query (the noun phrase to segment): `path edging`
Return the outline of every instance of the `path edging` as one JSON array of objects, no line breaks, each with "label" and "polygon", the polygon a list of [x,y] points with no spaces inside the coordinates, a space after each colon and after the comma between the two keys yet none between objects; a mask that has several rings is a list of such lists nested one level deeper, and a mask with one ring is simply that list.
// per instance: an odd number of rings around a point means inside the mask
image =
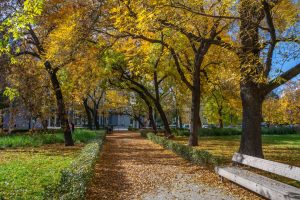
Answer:
[{"label": "path edging", "polygon": [[61,171],[61,176],[60,180],[58,184],[49,188],[45,188],[45,196],[44,194],[45,199],[61,199],[66,200],[77,199],[75,200],[85,199],[85,197],[88,185],[94,173],[94,169],[95,165],[103,146],[106,137],[106,133],[101,133],[98,139],[86,145],[81,151],[77,158],[71,163],[69,167]]},{"label": "path edging", "polygon": [[217,166],[223,163],[224,159],[224,158],[219,156],[215,156],[207,151],[195,149],[189,146],[181,144],[178,143],[163,137],[158,136],[153,133],[147,133],[147,138],[153,142],[160,145],[164,148],[172,151],[176,154],[189,161],[193,163],[198,164],[202,166]]}]

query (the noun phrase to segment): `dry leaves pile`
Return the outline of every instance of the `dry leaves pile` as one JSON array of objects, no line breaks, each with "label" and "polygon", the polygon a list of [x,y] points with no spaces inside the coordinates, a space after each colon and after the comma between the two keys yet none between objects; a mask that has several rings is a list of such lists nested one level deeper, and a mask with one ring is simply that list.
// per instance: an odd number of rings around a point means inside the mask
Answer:
[{"label": "dry leaves pile", "polygon": [[[216,192],[225,195],[217,197],[220,199],[228,199],[228,197],[243,199],[260,199],[256,195],[229,182],[221,182],[220,178],[212,171],[192,164],[184,160],[180,157],[169,151],[164,149],[148,140],[142,138],[136,133],[116,133],[107,137],[107,141],[102,154],[95,168],[95,175],[88,191],[87,199],[93,200],[98,199],[120,200],[143,199],[147,199],[147,194],[154,195],[163,188],[166,191],[172,193],[175,185],[180,185],[187,181],[194,186],[200,186],[203,191],[203,186],[210,190],[215,187]],[[182,181],[177,176],[188,177],[188,180]],[[187,189],[185,184],[184,190]],[[184,191],[176,191],[179,193]]]}]

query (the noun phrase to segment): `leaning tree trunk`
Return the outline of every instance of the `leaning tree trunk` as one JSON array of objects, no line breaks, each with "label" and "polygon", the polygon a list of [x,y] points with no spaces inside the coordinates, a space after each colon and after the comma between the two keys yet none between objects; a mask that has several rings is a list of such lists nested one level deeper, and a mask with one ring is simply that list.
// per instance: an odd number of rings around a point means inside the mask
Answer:
[{"label": "leaning tree trunk", "polygon": [[83,104],[86,112],[88,123],[88,127],[91,131],[92,129],[92,116],[90,107],[88,106],[87,99],[84,99]]},{"label": "leaning tree trunk", "polygon": [[262,109],[263,97],[258,90],[253,87],[247,87],[241,86],[241,95],[243,110],[242,136],[241,139],[239,152],[248,155],[263,158],[262,144],[261,133]]},{"label": "leaning tree trunk", "polygon": [[147,104],[148,106],[148,116],[150,121],[150,125],[151,125],[153,129],[155,134],[157,133],[157,128],[153,115],[153,107],[149,104],[151,103]]},{"label": "leaning tree trunk", "polygon": [[61,126],[64,132],[65,146],[74,146],[74,142],[73,140],[71,131],[68,118],[66,111],[63,97],[59,81],[58,80],[56,73],[51,67],[51,65],[49,62],[45,62],[45,66],[50,76],[51,81],[53,89],[54,89],[56,98],[58,112],[58,116],[60,120],[61,124]]},{"label": "leaning tree trunk", "polygon": [[157,110],[159,113],[165,129],[165,135],[166,137],[170,137],[172,136],[171,129],[170,129],[168,120],[162,107],[159,101],[158,103],[157,100],[155,103]]}]

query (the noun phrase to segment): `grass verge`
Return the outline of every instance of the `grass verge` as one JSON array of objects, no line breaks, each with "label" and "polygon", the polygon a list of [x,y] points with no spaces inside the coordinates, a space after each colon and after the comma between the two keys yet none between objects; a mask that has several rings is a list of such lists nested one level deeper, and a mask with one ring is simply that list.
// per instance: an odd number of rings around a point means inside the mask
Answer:
[{"label": "grass verge", "polygon": [[[64,142],[64,137],[62,132],[58,132],[53,134],[47,133],[37,133],[33,135],[24,134],[12,135],[1,136],[0,139],[0,149],[12,148],[23,147],[38,147],[47,144],[65,143]],[[100,135],[93,131],[82,129],[77,129],[73,134],[73,138],[76,143],[87,143],[90,141],[97,139]]]},{"label": "grass verge", "polygon": [[186,145],[180,144],[174,141],[166,139],[166,138],[158,136],[152,133],[148,133],[147,135],[148,139],[149,139],[155,143],[159,144],[165,148],[171,150],[178,155],[189,161],[193,162],[193,163],[202,165],[207,166],[213,166],[221,164],[223,160],[222,156],[215,156],[207,151],[195,149],[191,147]]},{"label": "grass verge", "polygon": [[92,142],[86,145],[77,158],[72,162],[70,166],[66,168],[61,171],[61,178],[58,184],[54,186],[47,187],[44,198],[47,199],[57,199],[72,200],[76,200],[85,199],[86,192],[88,184],[93,176],[94,168],[96,162],[100,152],[102,148],[105,137],[105,134],[101,134],[97,141]]}]

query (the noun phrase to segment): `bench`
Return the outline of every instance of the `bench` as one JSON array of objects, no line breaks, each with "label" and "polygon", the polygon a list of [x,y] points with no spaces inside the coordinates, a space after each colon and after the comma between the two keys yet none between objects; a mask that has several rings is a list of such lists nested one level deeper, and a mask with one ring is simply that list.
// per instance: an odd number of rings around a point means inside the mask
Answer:
[{"label": "bench", "polygon": [[[300,200],[300,189],[283,183],[249,171],[236,166],[228,167],[216,167],[215,170],[217,174],[250,190],[257,193],[266,198],[274,200]],[[300,168],[293,166],[276,162],[263,159],[242,154],[236,152],[233,156],[232,161],[235,163],[241,164],[262,170],[268,172],[292,179],[300,182]]]}]

